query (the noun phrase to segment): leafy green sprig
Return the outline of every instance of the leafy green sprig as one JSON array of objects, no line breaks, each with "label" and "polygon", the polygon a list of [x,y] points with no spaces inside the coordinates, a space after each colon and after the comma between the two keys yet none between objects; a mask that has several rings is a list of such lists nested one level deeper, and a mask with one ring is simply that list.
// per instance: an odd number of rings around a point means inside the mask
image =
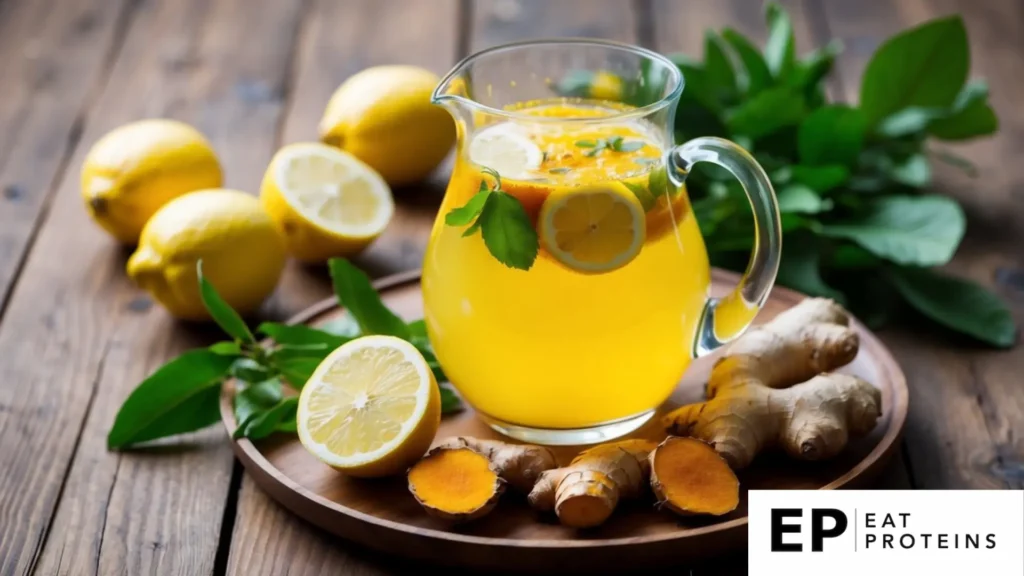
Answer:
[{"label": "leafy green sprig", "polygon": [[588,152],[584,152],[584,156],[593,157],[605,150],[611,150],[617,152],[631,152],[636,151],[644,147],[645,143],[638,140],[626,140],[621,136],[613,136],[608,138],[602,138],[594,140],[580,140],[575,142],[575,146],[582,148],[589,148]]},{"label": "leafy green sprig", "polygon": [[259,341],[237,312],[225,302],[202,272],[202,262],[197,264],[199,290],[204,305],[216,323],[231,339],[185,353],[162,366],[138,385],[121,406],[108,435],[107,444],[110,449],[119,449],[201,429],[220,421],[219,404],[222,384],[229,378],[235,378],[234,412],[238,425],[232,437],[262,438],[276,432],[295,433],[298,397],[293,393],[300,390],[323,359],[342,344],[365,334],[387,334],[409,341],[421,352],[440,384],[443,413],[461,410],[461,402],[450,387],[431,346],[422,319],[407,324],[384,305],[366,274],[344,259],[333,259],[328,262],[336,297],[349,314],[318,329],[309,326],[264,322],[255,329],[265,340]]},{"label": "leafy green sprig", "polygon": [[[731,28],[706,32],[703,61],[670,55],[687,80],[676,114],[677,141],[708,135],[731,139],[750,151],[767,171],[778,196],[784,236],[779,283],[811,294],[837,299],[874,327],[882,326],[906,306],[939,324],[1000,348],[1014,345],[1017,331],[1009,311],[999,298],[980,285],[935,271],[952,259],[965,233],[966,219],[957,200],[931,192],[933,158],[977,174],[970,162],[949,152],[932,150],[933,141],[962,141],[995,133],[999,122],[988,100],[988,87],[983,80],[968,81],[969,51],[966,30],[960,16],[943,17],[901,32],[880,45],[863,72],[858,105],[828,102],[824,83],[842,46],[835,42],[802,57],[797,57],[790,17],[780,6],[769,2],[766,9],[768,37],[763,49]],[[754,242],[749,204],[737,182],[724,169],[697,163],[686,184],[713,263],[742,271]],[[644,72],[635,80],[623,79],[623,101],[633,102],[639,94],[663,94],[658,77]],[[571,88],[585,94],[585,75],[575,74]]]}]

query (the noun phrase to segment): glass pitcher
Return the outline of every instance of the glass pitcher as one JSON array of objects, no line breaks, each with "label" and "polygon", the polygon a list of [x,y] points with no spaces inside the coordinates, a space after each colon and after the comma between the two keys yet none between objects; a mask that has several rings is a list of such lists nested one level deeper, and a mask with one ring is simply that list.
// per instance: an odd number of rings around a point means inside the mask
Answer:
[{"label": "glass pitcher", "polygon": [[[428,335],[445,372],[464,398],[494,430],[520,440],[551,445],[593,443],[623,435],[642,425],[669,396],[693,358],[707,353],[744,332],[766,299],[777,273],[781,244],[780,221],[774,193],[762,168],[741,147],[720,138],[698,138],[675,147],[673,139],[674,114],[685,82],[678,68],[665,57],[641,48],[611,42],[584,40],[543,40],[494,47],[464,59],[438,85],[432,99],[453,115],[458,133],[456,164],[426,250],[422,281]],[[683,184],[692,165],[706,160],[734,173],[753,205],[755,246],[747,269],[735,291],[721,300],[711,299],[708,255]]]}]

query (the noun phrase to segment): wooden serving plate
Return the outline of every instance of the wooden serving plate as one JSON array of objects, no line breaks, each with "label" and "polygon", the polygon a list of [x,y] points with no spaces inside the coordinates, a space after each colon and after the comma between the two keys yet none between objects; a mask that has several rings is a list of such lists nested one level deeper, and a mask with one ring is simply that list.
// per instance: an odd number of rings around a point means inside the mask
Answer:
[{"label": "wooden serving plate", "polygon": [[[471,523],[453,527],[426,515],[408,492],[404,477],[372,480],[349,479],[326,466],[307,453],[294,435],[280,435],[253,443],[246,439],[233,441],[234,451],[256,483],[286,508],[315,525],[344,538],[392,554],[444,564],[493,571],[522,570],[549,572],[623,570],[630,571],[683,563],[746,546],[746,489],[832,489],[864,486],[876,476],[895,451],[907,417],[908,395],[904,374],[883,344],[858,321],[853,322],[861,337],[860,353],[843,371],[853,373],[878,386],[882,391],[883,415],[872,434],[853,442],[839,458],[823,463],[794,462],[777,455],[763,455],[739,475],[743,492],[739,509],[721,518],[682,518],[653,509],[651,500],[621,503],[614,516],[602,527],[581,532],[560,526],[555,518],[535,514],[521,496],[508,491],[492,514]],[[375,283],[388,307],[408,320],[422,318],[422,301],[417,272],[387,278]],[[663,410],[702,399],[704,385],[715,355],[695,361]],[[437,439],[458,435],[501,438],[468,410],[443,418]],[[799,302],[804,295],[776,287],[756,322],[764,322]],[[317,325],[337,318],[344,313],[333,299],[321,302],[294,318],[293,322]],[[739,280],[735,274],[714,270],[712,293],[722,295]],[[230,433],[237,425],[232,412],[232,386],[226,386],[221,402],[221,415]],[[656,417],[632,436],[663,437]],[[579,448],[556,447],[559,458],[569,461]]]}]

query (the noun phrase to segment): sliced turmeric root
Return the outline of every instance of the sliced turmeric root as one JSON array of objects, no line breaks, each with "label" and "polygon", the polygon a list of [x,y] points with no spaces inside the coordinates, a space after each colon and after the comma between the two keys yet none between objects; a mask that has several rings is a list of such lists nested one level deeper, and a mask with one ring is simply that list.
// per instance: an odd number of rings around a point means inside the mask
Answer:
[{"label": "sliced turmeric root", "polygon": [[650,483],[659,505],[682,515],[706,514],[711,515],[723,515],[735,510],[739,503],[739,481],[725,459],[708,444],[695,438],[669,436],[649,456],[651,470]]}]

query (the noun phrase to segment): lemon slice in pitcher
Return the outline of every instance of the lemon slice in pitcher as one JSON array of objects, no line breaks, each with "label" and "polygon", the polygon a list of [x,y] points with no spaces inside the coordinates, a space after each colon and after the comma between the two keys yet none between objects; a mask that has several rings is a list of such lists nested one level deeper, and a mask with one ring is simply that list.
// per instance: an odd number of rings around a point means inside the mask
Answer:
[{"label": "lemon slice in pitcher", "polygon": [[556,191],[546,199],[540,213],[540,240],[545,249],[557,260],[573,270],[590,273],[608,272],[626,265],[638,255],[644,243],[646,222],[644,209],[635,196],[620,183],[605,183],[598,185]]},{"label": "lemon slice in pitcher", "polygon": [[373,335],[355,339],[337,348],[320,363],[301,391],[297,413],[297,430],[300,441],[309,452],[324,463],[348,475],[364,477],[385,476],[403,472],[423,455],[432,443],[440,422],[440,395],[434,376],[421,354],[408,342],[391,336]]},{"label": "lemon slice in pitcher", "polygon": [[473,137],[469,145],[469,157],[472,162],[480,166],[488,167],[498,172],[502,177],[513,178],[521,178],[538,169],[543,161],[543,153],[515,124],[503,123],[482,130]]},{"label": "lemon slice in pitcher", "polygon": [[347,152],[319,143],[299,143],[285,146],[276,153],[264,177],[260,197],[265,210],[274,221],[285,240],[289,252],[302,261],[322,261],[333,256],[349,256],[359,252],[383,232],[394,213],[394,203],[390,188],[376,171]]}]

